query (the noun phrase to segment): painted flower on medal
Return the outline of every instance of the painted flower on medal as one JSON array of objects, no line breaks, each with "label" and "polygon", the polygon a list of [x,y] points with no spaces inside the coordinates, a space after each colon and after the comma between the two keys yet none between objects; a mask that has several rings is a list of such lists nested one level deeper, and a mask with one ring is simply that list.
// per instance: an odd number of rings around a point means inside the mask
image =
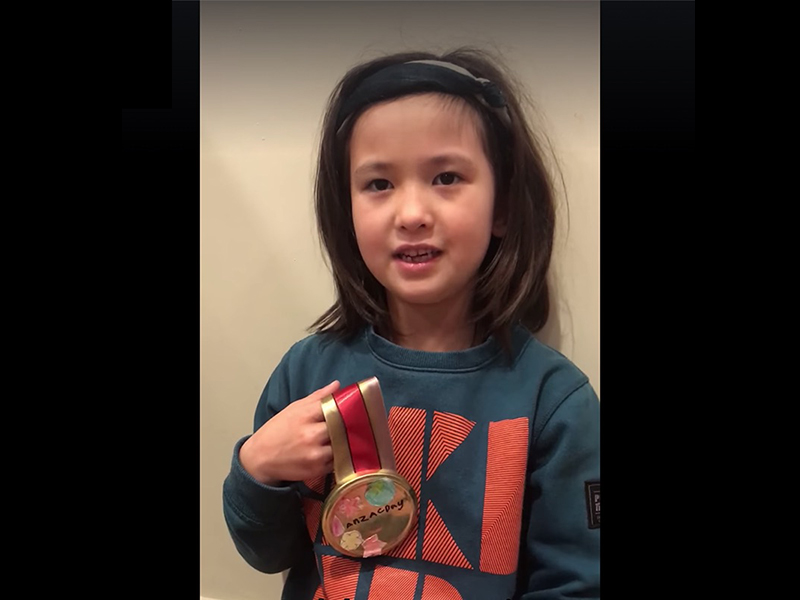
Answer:
[{"label": "painted flower on medal", "polygon": [[336,508],[336,512],[348,519],[351,519],[358,514],[362,507],[362,502],[360,497],[357,496],[352,498],[343,498],[338,501]]},{"label": "painted flower on medal", "polygon": [[363,541],[362,549],[363,549],[363,558],[380,555],[382,553],[382,549],[386,546],[386,542],[381,541],[375,534]]},{"label": "painted flower on medal", "polygon": [[341,538],[339,542],[342,548],[349,551],[353,551],[361,545],[363,541],[363,539],[359,531],[355,530],[352,530],[345,533]]},{"label": "painted flower on medal", "polygon": [[344,527],[338,517],[334,516],[331,522],[331,530],[334,536],[337,537],[341,536],[344,532]]},{"label": "painted flower on medal", "polygon": [[391,502],[395,494],[395,487],[392,481],[388,479],[379,479],[369,485],[364,495],[367,501],[373,506],[382,506]]}]

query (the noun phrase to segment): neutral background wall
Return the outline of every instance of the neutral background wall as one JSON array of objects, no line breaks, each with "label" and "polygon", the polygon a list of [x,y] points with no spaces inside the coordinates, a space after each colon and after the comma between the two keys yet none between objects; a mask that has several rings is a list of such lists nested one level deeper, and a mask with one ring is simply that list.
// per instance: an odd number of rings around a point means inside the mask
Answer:
[{"label": "neutral background wall", "polygon": [[387,52],[416,49],[444,50],[464,43],[499,51],[520,77],[544,116],[537,123],[550,135],[562,165],[570,210],[562,202],[553,274],[557,293],[554,315],[541,337],[573,360],[589,377],[599,394],[599,2],[201,2],[201,472],[200,523],[201,595],[224,600],[275,599],[280,597],[281,576],[256,573],[238,556],[227,534],[221,512],[221,488],[235,440],[251,431],[253,412],[264,383],[285,351],[332,301],[332,284],[317,243],[312,208],[312,176],[321,119],[326,99],[339,78],[354,64]]}]

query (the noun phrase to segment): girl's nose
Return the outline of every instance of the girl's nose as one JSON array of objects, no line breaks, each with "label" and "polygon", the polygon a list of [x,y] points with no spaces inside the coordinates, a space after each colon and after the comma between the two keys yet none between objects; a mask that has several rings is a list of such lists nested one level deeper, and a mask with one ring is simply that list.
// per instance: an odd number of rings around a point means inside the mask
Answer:
[{"label": "girl's nose", "polygon": [[397,202],[396,215],[396,227],[411,231],[416,230],[422,227],[429,227],[432,223],[432,217],[429,204],[424,191],[417,186],[408,186],[407,188],[394,195]]}]

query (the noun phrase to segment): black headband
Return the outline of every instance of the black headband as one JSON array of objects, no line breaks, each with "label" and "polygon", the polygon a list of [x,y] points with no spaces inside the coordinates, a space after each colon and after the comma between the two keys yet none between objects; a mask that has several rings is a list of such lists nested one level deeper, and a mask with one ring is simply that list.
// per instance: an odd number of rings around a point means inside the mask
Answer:
[{"label": "black headband", "polygon": [[451,63],[429,60],[421,60],[392,65],[377,72],[362,81],[344,102],[337,116],[336,127],[337,133],[349,117],[363,108],[373,103],[416,92],[437,92],[454,95],[475,97],[485,106],[493,110],[508,124],[508,114],[506,101],[502,93],[496,85],[487,79],[477,78],[465,69]]}]

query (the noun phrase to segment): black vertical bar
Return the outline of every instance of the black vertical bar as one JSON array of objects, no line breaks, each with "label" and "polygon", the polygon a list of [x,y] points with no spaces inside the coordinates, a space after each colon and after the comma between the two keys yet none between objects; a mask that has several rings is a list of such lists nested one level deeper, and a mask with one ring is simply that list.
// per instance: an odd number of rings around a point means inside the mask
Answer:
[{"label": "black vertical bar", "polygon": [[[693,1],[601,1],[601,271],[603,280],[601,302],[603,386],[602,415],[602,471],[605,482],[602,578],[605,595],[611,597],[638,583],[668,588],[671,578],[663,576],[662,566],[675,559],[665,537],[692,539],[692,532],[681,532],[673,517],[681,514],[680,499],[693,497],[686,477],[671,481],[669,474],[681,472],[689,465],[683,431],[697,408],[685,362],[692,341],[685,322],[695,299],[688,273],[696,258],[688,242],[699,202],[695,180],[695,6]],[[630,554],[631,548],[647,548],[646,552]]]},{"label": "black vertical bar", "polygon": [[[102,289],[102,308],[108,344],[102,349],[113,368],[111,374],[114,385],[108,389],[102,453],[112,460],[113,478],[122,485],[116,521],[108,526],[127,592],[136,596],[137,583],[143,594],[151,594],[156,580],[160,595],[177,599],[198,593],[199,499],[199,1],[180,1],[153,3],[129,3],[122,11],[120,44],[122,48],[120,190],[110,190],[97,225],[103,241],[97,252],[107,265],[98,276]],[[187,577],[175,575],[188,564]]]}]

